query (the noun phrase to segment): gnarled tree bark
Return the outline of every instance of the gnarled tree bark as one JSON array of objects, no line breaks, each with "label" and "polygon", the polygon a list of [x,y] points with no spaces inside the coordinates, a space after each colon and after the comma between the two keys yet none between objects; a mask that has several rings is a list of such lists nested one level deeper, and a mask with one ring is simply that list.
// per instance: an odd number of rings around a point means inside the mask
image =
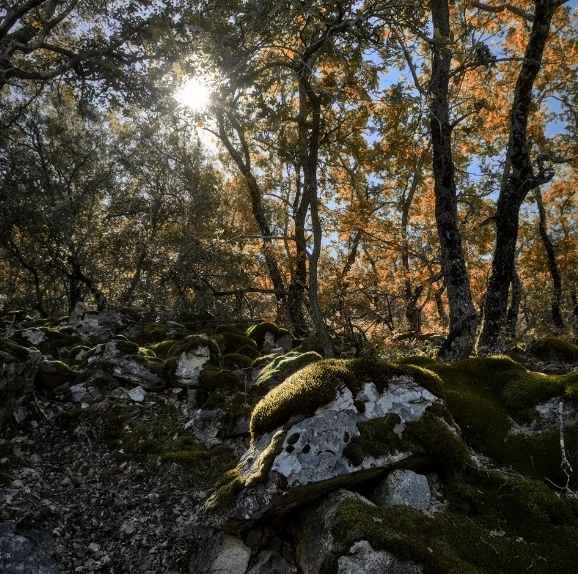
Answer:
[{"label": "gnarled tree bark", "polygon": [[450,321],[448,335],[440,350],[440,357],[446,359],[467,357],[474,349],[478,318],[472,299],[459,226],[455,174],[452,151],[452,128],[449,111],[449,87],[451,59],[449,10],[447,0],[430,0],[434,37],[431,44],[433,53],[430,89],[431,96],[430,113],[430,124],[432,141],[436,223],[440,242],[442,266],[448,297]]},{"label": "gnarled tree bark", "polygon": [[478,347],[486,352],[500,351],[504,344],[504,332],[507,327],[507,310],[508,294],[513,277],[516,245],[518,234],[520,208],[529,191],[548,181],[552,178],[552,173],[541,170],[536,174],[530,155],[530,147],[527,136],[527,127],[532,101],[532,89],[541,66],[544,49],[549,35],[552,18],[556,10],[565,1],[557,0],[534,0],[535,8],[530,36],[514,91],[514,97],[510,114],[510,132],[502,181],[496,212],[496,237],[491,272],[484,301],[484,321]]}]

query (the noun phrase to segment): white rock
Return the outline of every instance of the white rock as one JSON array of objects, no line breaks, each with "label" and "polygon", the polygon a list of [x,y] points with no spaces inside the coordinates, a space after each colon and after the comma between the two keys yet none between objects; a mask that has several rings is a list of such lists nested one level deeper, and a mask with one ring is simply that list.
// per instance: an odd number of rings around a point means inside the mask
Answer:
[{"label": "white rock", "polygon": [[141,387],[143,386],[138,386],[128,391],[128,395],[130,399],[136,402],[143,402],[145,398],[145,390]]},{"label": "white rock", "polygon": [[374,550],[368,541],[362,540],[353,544],[349,552],[350,556],[343,556],[338,559],[338,565],[337,574],[423,574],[423,568],[415,563],[401,561],[391,554],[385,551],[378,551]]},{"label": "white rock", "polygon": [[200,346],[202,347],[181,354],[178,360],[175,374],[178,380],[181,384],[195,386],[198,382],[199,376],[203,367],[210,359],[210,349],[205,346]]},{"label": "white rock", "polygon": [[249,548],[239,539],[229,535],[225,534],[222,540],[221,546],[217,551],[216,556],[209,569],[210,574],[245,574],[249,563],[251,552]]}]

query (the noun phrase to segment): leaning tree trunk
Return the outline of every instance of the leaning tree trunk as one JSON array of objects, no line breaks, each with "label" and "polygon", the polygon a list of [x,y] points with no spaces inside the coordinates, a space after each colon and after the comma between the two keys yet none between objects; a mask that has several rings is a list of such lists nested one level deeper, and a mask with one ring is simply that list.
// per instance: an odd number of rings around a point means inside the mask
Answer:
[{"label": "leaning tree trunk", "polygon": [[557,263],[555,249],[552,241],[548,233],[547,223],[547,219],[540,188],[536,188],[535,195],[539,213],[539,232],[546,254],[548,268],[552,281],[552,295],[551,306],[552,322],[555,328],[561,332],[564,328],[564,324],[561,311],[562,291],[562,284],[560,271]]},{"label": "leaning tree trunk", "polygon": [[551,178],[551,174],[534,175],[534,167],[530,158],[527,130],[528,120],[532,103],[532,91],[535,79],[540,69],[544,50],[549,33],[553,14],[561,2],[549,0],[535,0],[535,9],[532,24],[532,28],[522,64],[516,83],[513,102],[510,114],[510,133],[502,182],[496,213],[496,238],[491,272],[484,301],[484,323],[478,346],[486,352],[500,351],[504,343],[504,331],[507,326],[507,305],[509,288],[513,278],[515,254],[518,232],[520,206],[530,190],[546,182]]},{"label": "leaning tree trunk", "polygon": [[450,321],[449,333],[440,350],[440,357],[446,359],[459,358],[468,356],[474,348],[478,317],[472,299],[459,227],[458,218],[456,186],[451,142],[452,130],[449,114],[449,85],[451,60],[449,11],[447,0],[431,0],[431,9],[434,32],[432,68],[430,89],[431,93],[430,122],[433,153],[433,165],[436,221],[441,250],[442,267],[448,296]]}]

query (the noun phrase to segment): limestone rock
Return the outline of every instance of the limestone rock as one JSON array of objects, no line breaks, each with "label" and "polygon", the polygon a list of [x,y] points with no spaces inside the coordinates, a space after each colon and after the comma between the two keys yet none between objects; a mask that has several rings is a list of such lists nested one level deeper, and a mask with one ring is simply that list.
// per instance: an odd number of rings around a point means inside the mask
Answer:
[{"label": "limestone rock", "polygon": [[[237,498],[229,517],[235,520],[256,520],[272,511],[284,511],[307,501],[313,492],[318,495],[333,489],[339,484],[356,484],[372,478],[412,457],[415,453],[414,445],[405,439],[404,432],[408,424],[419,420],[430,406],[444,404],[435,396],[407,375],[390,378],[389,384],[380,391],[372,382],[364,383],[355,397],[347,386],[339,387],[333,401],[318,408],[312,416],[300,417],[281,428],[256,438],[241,459],[238,467],[240,483],[244,486]],[[364,451],[364,424],[377,426],[381,441]]]},{"label": "limestone rock", "polygon": [[338,560],[337,574],[423,574],[423,568],[412,562],[404,562],[399,560],[387,551],[375,551],[371,546],[369,542],[362,540],[353,544],[349,551],[349,555],[340,557]]},{"label": "limestone rock", "polygon": [[381,506],[401,505],[408,506],[423,511],[427,511],[432,509],[434,502],[428,479],[425,475],[418,474],[410,470],[405,470],[401,469],[392,471],[387,477],[380,482],[373,495],[372,500]]},{"label": "limestone rock", "polygon": [[190,574],[246,574],[251,554],[250,550],[239,538],[210,529],[199,530],[198,534],[192,549],[189,570]]},{"label": "limestone rock", "polygon": [[199,377],[204,365],[210,360],[210,348],[203,346],[197,348],[181,354],[177,360],[177,365],[175,375],[179,383],[186,386],[193,386],[197,385]]}]

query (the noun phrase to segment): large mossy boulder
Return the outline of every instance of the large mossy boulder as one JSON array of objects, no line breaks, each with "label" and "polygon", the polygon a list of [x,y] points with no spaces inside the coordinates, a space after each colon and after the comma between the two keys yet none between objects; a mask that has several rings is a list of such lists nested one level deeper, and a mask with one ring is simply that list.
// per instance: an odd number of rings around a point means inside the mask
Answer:
[{"label": "large mossy boulder", "polygon": [[[493,574],[498,573],[521,574],[532,571],[571,574],[575,571],[578,514],[575,500],[561,498],[540,481],[528,480],[516,474],[472,468],[466,472],[446,477],[447,508],[435,513],[425,512],[409,506],[396,504],[377,506],[359,494],[341,490],[331,494],[302,512],[297,531],[297,558],[304,574],[344,574],[348,572],[372,572],[374,561],[388,566],[375,572],[420,572],[436,574]],[[357,570],[345,568],[357,565],[365,567]]]},{"label": "large mossy boulder", "polygon": [[[566,484],[566,476],[561,466],[562,458],[560,447],[560,408],[562,413],[566,450],[571,465],[576,468],[578,463],[578,373],[548,374],[528,370],[521,364],[506,356],[495,356],[458,361],[452,364],[429,362],[427,368],[441,377],[441,385],[450,411],[462,430],[465,440],[474,450],[492,458],[495,463],[509,466],[526,475],[561,485]],[[572,474],[570,486],[574,489],[578,487],[578,478]]]},{"label": "large mossy boulder", "polygon": [[272,513],[283,512],[341,486],[362,483],[397,465],[427,460],[446,472],[460,467],[469,459],[465,447],[441,397],[437,377],[414,367],[399,367],[378,361],[356,360],[324,360],[306,366],[269,392],[253,409],[250,422],[251,446],[219,490],[209,499],[208,508],[228,507],[228,517],[233,520],[252,521]]}]

